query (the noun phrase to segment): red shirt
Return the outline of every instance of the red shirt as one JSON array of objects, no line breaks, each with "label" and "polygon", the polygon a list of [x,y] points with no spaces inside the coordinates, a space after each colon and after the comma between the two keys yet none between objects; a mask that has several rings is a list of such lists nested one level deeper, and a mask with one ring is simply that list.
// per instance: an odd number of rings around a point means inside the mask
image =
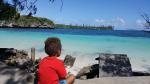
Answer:
[{"label": "red shirt", "polygon": [[59,80],[64,79],[65,79],[67,74],[65,68],[63,61],[58,59],[57,57],[53,57],[47,56],[49,57],[46,57],[40,61],[39,65],[38,74],[38,84],[59,84]]}]

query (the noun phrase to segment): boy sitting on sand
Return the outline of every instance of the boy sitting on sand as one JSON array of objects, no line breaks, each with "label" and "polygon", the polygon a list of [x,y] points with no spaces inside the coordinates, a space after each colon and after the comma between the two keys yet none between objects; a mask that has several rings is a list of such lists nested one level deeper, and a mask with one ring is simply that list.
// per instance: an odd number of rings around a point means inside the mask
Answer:
[{"label": "boy sitting on sand", "polygon": [[48,38],[45,42],[45,51],[47,55],[48,53],[48,56],[42,59],[39,64],[38,75],[38,84],[72,84],[75,79],[75,75],[71,74],[68,76],[67,77],[67,72],[66,72],[64,64],[62,60],[58,59],[59,55],[60,57],[61,51],[61,47],[62,49],[61,43],[59,38],[51,37],[53,38]]}]

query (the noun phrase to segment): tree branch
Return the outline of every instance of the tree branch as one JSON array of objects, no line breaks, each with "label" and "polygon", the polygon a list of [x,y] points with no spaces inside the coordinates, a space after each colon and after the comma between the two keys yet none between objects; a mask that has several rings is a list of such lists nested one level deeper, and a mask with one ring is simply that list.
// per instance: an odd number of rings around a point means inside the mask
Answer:
[{"label": "tree branch", "polygon": [[61,6],[60,11],[62,11],[63,5],[63,0],[61,0],[61,4],[62,2]]}]

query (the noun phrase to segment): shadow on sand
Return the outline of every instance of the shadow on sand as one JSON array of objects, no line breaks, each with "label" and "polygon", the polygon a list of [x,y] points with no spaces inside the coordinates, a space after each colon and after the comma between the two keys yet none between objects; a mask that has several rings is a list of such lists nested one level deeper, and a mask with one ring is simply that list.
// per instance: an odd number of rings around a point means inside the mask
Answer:
[{"label": "shadow on sand", "polygon": [[8,66],[5,64],[1,62],[0,63],[0,84],[29,84],[33,83],[31,82],[33,78],[33,76],[31,74],[17,68],[12,67]]}]

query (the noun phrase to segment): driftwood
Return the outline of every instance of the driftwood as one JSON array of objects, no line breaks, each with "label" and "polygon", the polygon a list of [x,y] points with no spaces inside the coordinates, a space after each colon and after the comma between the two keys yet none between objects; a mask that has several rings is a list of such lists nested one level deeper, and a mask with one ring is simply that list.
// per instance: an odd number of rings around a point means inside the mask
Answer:
[{"label": "driftwood", "polygon": [[35,48],[31,48],[31,59],[34,63],[35,59]]}]

